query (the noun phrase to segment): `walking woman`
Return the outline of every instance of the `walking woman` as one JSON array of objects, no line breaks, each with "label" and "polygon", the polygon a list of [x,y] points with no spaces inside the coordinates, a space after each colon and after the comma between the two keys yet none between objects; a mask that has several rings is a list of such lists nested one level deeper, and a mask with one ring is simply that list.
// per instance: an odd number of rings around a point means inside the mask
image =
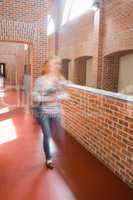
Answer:
[{"label": "walking woman", "polygon": [[43,134],[43,147],[46,158],[46,167],[50,169],[53,169],[53,165],[52,158],[50,150],[50,146],[51,128],[51,124],[53,120],[57,122],[55,123],[60,123],[61,116],[62,110],[60,101],[63,99],[67,99],[68,97],[67,93],[64,92],[64,84],[65,80],[61,73],[61,59],[58,57],[54,57],[44,64],[43,69],[43,75],[36,79],[35,84],[33,95],[34,107],[34,115],[41,126]]}]

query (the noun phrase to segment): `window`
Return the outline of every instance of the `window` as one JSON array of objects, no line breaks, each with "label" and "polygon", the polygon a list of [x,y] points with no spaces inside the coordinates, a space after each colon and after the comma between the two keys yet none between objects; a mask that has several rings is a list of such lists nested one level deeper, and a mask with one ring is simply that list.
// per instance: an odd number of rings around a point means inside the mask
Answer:
[{"label": "window", "polygon": [[47,25],[48,23],[47,28],[47,35],[50,35],[54,33],[55,31],[55,25],[53,20],[51,16],[49,15],[48,14],[48,18],[47,21],[48,19]]},{"label": "window", "polygon": [[63,25],[68,21],[72,20],[78,17],[88,11],[91,7],[93,3],[93,0],[83,0],[85,1],[81,0],[66,0],[66,5],[65,5],[63,18],[62,25]]}]

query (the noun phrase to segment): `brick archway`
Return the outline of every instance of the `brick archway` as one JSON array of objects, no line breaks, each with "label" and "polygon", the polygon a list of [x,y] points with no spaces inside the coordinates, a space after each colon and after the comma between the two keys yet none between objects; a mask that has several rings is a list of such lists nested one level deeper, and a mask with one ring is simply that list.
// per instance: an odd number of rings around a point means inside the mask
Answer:
[{"label": "brick archway", "polygon": [[42,1],[31,0],[27,1],[26,0],[22,2],[20,1],[14,0],[13,2],[11,1],[7,1],[2,3],[2,9],[0,15],[1,20],[0,23],[0,41],[8,42],[25,43],[30,44],[32,48],[31,60],[33,80],[40,75],[41,71],[41,67],[42,63],[44,63],[48,56],[47,27],[47,18],[48,0]]},{"label": "brick archway", "polygon": [[[25,43],[30,44],[31,50],[31,57],[32,73],[33,79],[40,75],[41,67],[42,63],[44,63],[46,58],[47,58],[47,47],[46,32],[43,27],[39,26],[36,24],[28,24],[21,22],[7,21],[5,20],[1,22],[0,27],[0,41],[5,42],[6,42]],[[43,37],[40,37],[41,32]],[[2,31],[5,30],[6,30],[6,32]],[[45,24],[41,25],[44,26],[44,25]],[[11,34],[6,34],[9,33]]]}]

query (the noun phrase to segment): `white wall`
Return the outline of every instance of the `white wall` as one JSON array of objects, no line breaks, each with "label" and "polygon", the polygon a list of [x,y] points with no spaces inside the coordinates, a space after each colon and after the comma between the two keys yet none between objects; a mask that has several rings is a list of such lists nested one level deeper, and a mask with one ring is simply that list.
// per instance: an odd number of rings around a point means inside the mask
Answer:
[{"label": "white wall", "polygon": [[119,79],[118,88],[118,92],[130,95],[133,95],[133,54],[129,54],[125,56],[123,56],[120,58]]}]

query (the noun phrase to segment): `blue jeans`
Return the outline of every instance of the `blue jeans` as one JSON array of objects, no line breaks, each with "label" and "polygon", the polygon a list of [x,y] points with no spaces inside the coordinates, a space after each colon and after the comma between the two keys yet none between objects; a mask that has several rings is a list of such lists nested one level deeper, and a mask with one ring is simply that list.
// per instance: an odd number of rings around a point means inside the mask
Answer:
[{"label": "blue jeans", "polygon": [[34,108],[34,115],[37,120],[39,123],[42,129],[43,135],[43,147],[46,158],[47,159],[51,159],[52,157],[50,149],[50,143],[51,133],[52,127],[52,123],[55,122],[58,128],[62,126],[60,126],[61,122],[60,113],[53,117],[46,115],[40,107],[36,107],[38,108]]}]

